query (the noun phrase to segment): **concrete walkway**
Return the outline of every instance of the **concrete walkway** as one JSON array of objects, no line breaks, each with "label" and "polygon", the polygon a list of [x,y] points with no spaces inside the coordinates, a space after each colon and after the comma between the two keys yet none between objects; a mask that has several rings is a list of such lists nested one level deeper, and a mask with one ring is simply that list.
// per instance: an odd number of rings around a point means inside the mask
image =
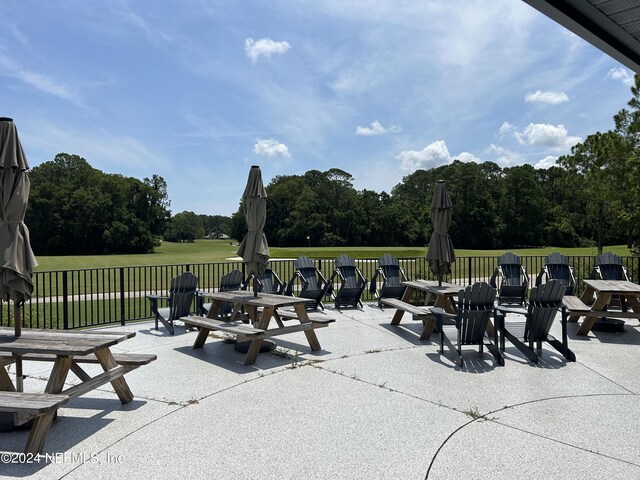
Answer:
[{"label": "concrete walkway", "polygon": [[[209,340],[201,351],[190,348],[197,334],[178,327],[175,337],[154,330],[152,321],[112,329],[137,331],[136,337],[118,345],[120,351],[157,354],[158,360],[126,375],[136,400],[123,407],[108,386],[71,402],[61,410],[44,447],[48,456],[39,463],[7,464],[0,465],[0,478],[69,479],[364,479],[503,479],[534,478],[591,479],[640,478],[640,329],[636,320],[628,321],[622,334],[593,332],[589,337],[576,337],[577,324],[569,325],[570,346],[579,361],[571,363],[545,344],[540,365],[533,365],[507,343],[506,366],[497,366],[488,352],[480,359],[475,349],[465,349],[465,369],[454,368],[450,356],[438,354],[436,334],[427,342],[418,341],[421,324],[405,318],[400,326],[389,325],[393,309],[380,310],[375,304],[366,304],[363,309],[325,310],[336,322],[316,332],[324,350],[311,353],[302,332],[278,338],[276,351],[260,355],[255,366],[243,366],[243,356],[221,338]],[[43,391],[49,364],[25,362],[25,390]],[[20,453],[27,439],[27,431],[0,434],[0,451]]]}]

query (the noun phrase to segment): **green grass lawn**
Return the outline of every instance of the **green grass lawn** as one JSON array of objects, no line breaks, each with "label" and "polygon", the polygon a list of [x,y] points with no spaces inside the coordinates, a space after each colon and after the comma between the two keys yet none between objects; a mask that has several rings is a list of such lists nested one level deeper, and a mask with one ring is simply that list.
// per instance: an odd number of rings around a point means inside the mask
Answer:
[{"label": "green grass lawn", "polygon": [[[75,269],[130,266],[164,265],[221,262],[236,256],[237,244],[222,240],[200,240],[193,243],[175,243],[165,242],[151,254],[127,255],[63,256],[37,256],[39,264],[35,271],[45,271]],[[337,258],[342,252],[354,258],[377,258],[388,252],[397,257],[418,257],[426,255],[426,247],[315,247],[281,248],[271,247],[270,252],[272,258],[296,258],[303,255],[313,258]],[[597,248],[573,248],[565,249],[550,247],[531,249],[491,250],[455,250],[458,257],[499,256],[506,251],[511,251],[521,256],[545,256],[552,252],[557,251],[569,256],[597,256]],[[605,251],[610,251],[622,256],[631,255],[625,245],[605,247]]]}]

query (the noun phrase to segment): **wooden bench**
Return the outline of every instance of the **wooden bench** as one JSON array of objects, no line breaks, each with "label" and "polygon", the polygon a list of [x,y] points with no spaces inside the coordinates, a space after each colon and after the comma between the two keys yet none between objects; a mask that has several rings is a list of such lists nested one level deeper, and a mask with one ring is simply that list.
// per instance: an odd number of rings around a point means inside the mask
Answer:
[{"label": "wooden bench", "polygon": [[34,418],[34,420],[24,452],[26,453],[37,454],[41,452],[45,442],[55,413],[59,407],[69,401],[69,395],[4,391],[0,391],[0,412],[13,413],[16,417],[16,424],[22,424]]},{"label": "wooden bench", "polygon": [[569,317],[568,321],[572,322],[576,322],[580,316],[585,316],[601,318],[607,317],[620,318],[638,318],[638,313],[634,312],[611,311],[599,310],[591,310],[589,306],[584,303],[581,299],[575,296],[563,296],[563,302],[569,312]]},{"label": "wooden bench", "polygon": [[[147,364],[157,359],[157,355],[153,354],[114,353],[112,354],[117,364],[123,366],[125,373]],[[34,353],[23,354],[21,359],[32,361],[50,361],[52,362],[56,360],[56,356],[52,354]],[[75,363],[88,363],[99,364],[97,357],[93,354],[81,356],[75,356],[73,359]],[[6,365],[15,362],[15,358],[10,352],[0,352],[0,365]]]},{"label": "wooden bench", "polygon": [[392,325],[398,325],[402,317],[402,312],[406,312],[412,314],[414,320],[421,320],[423,323],[423,330],[420,336],[420,340],[424,340],[429,339],[435,327],[435,318],[431,311],[429,306],[420,306],[411,304],[395,298],[379,298],[380,303],[396,308],[397,310],[391,322]]},{"label": "wooden bench", "polygon": [[236,321],[231,322],[199,316],[181,317],[183,322],[205,329],[206,331],[213,330],[237,335],[238,342],[248,340],[273,337],[290,333],[325,327],[330,323],[335,321],[335,319],[314,318],[307,323],[303,323],[266,330],[255,328],[248,324]]},{"label": "wooden bench", "polygon": [[[318,324],[326,324],[335,322],[335,319],[327,317],[321,314],[308,313],[307,315],[310,322]],[[279,310],[277,313],[278,317],[282,320],[288,321],[293,320],[299,320],[297,313],[293,310]],[[276,319],[277,322],[277,316]]]}]

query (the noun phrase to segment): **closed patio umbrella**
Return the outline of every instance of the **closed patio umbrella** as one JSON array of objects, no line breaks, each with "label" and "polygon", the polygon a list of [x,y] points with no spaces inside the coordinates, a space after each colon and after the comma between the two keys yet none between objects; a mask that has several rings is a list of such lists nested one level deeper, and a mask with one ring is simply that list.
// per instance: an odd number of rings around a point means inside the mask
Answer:
[{"label": "closed patio umbrella", "polygon": [[257,275],[262,274],[269,259],[269,250],[267,240],[263,230],[266,220],[266,201],[267,195],[262,181],[261,172],[259,166],[252,166],[250,170],[246,187],[242,197],[243,205],[248,231],[237,250],[237,254],[243,258],[243,263],[246,265],[249,275],[253,275],[254,283],[254,295],[257,296]]},{"label": "closed patio umbrella", "polygon": [[442,283],[442,276],[451,273],[451,265],[455,260],[455,253],[448,231],[451,222],[452,206],[444,181],[439,180],[436,185],[432,200],[430,213],[434,229],[429,244],[427,256],[430,271],[438,276],[440,286]]},{"label": "closed patio umbrella", "polygon": [[[29,233],[24,221],[29,195],[30,184],[27,172],[29,168],[13,120],[2,116],[0,120],[0,262],[0,298],[6,302],[14,301],[14,317],[15,335],[20,337],[22,320],[20,307],[29,299],[33,290],[32,272],[37,262],[30,246]],[[17,389],[22,391],[22,363],[19,357],[16,362]]]}]

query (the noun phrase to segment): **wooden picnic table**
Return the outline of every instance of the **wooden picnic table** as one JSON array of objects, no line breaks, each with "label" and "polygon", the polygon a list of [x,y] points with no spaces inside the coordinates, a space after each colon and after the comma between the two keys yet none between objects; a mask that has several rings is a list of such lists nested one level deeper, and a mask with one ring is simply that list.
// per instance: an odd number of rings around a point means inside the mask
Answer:
[{"label": "wooden picnic table", "polygon": [[[569,318],[569,322],[576,322],[580,316],[585,316],[580,327],[576,333],[578,335],[587,335],[592,329],[598,318],[608,317],[621,318],[636,318],[640,319],[640,285],[629,281],[617,280],[598,280],[587,279],[583,280],[586,287],[580,299],[584,305],[583,309],[572,308],[572,314]],[[610,305],[612,298],[618,296],[632,311],[608,311],[607,308]]]},{"label": "wooden picnic table", "polygon": [[[25,451],[36,454],[41,451],[58,407],[69,399],[82,395],[107,383],[111,383],[122,404],[128,403],[133,399],[133,395],[123,375],[129,370],[115,360],[110,348],[134,336],[136,332],[118,333],[104,333],[32,330],[24,328],[20,337],[16,337],[12,329],[0,329],[0,370],[0,411],[14,412],[15,424],[19,425],[34,419]],[[28,360],[31,356],[36,356],[38,360],[52,360],[53,366],[44,393],[17,392],[4,366],[14,361],[19,355]],[[92,377],[80,367],[81,358],[89,356],[102,366],[103,372]],[[70,370],[82,381],[78,384],[65,389],[65,381]]]},{"label": "wooden picnic table", "polygon": [[[423,330],[420,336],[421,340],[429,339],[435,327],[435,318],[431,313],[429,308],[437,307],[441,308],[448,313],[455,313],[455,305],[454,298],[463,287],[445,282],[422,280],[414,280],[412,281],[405,281],[401,284],[407,287],[403,296],[400,300],[387,298],[381,298],[379,302],[397,308],[391,321],[391,325],[399,325],[405,312],[412,314],[414,319],[421,320],[424,322]],[[420,291],[425,293],[424,306],[414,305],[410,303],[415,291]],[[434,305],[428,308],[428,304],[434,299]]]},{"label": "wooden picnic table", "polygon": [[[272,294],[260,293],[256,296],[251,292],[241,291],[231,291],[227,292],[203,292],[202,295],[211,298],[212,304],[206,317],[196,316],[181,317],[185,324],[199,327],[200,331],[194,343],[193,348],[202,348],[209,334],[213,330],[234,334],[238,342],[245,341],[250,342],[244,364],[251,365],[255,363],[264,339],[296,332],[303,331],[312,351],[320,350],[321,346],[314,331],[317,328],[325,327],[335,320],[313,316],[309,316],[306,309],[306,305],[313,304],[313,299]],[[231,315],[227,317],[219,315],[222,305],[227,302],[234,306]],[[283,319],[298,320],[299,324],[287,325],[283,324]],[[293,307],[293,311],[283,311],[283,307]],[[270,328],[272,318],[275,322],[275,328]],[[250,323],[244,323],[243,320],[249,320]]]}]

